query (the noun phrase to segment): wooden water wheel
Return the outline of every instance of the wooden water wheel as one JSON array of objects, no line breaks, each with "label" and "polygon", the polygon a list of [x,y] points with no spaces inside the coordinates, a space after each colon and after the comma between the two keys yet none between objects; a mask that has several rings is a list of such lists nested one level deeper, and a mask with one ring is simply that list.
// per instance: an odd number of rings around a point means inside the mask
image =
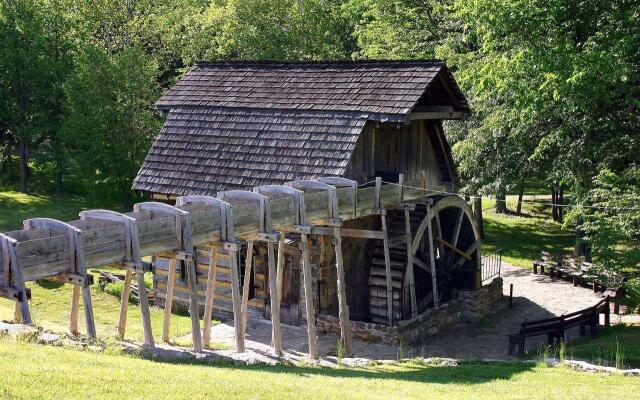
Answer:
[{"label": "wooden water wheel", "polygon": [[[432,272],[435,271],[436,300],[440,302],[448,300],[456,289],[475,289],[478,285],[478,271],[480,264],[480,239],[478,227],[468,204],[458,196],[436,196],[413,202],[415,209],[408,212],[411,236],[411,245],[407,246],[405,212],[401,210],[389,210],[386,217],[392,282],[392,297],[393,321],[411,318],[413,314],[411,306],[411,293],[415,291],[417,313],[434,304],[433,276]],[[376,241],[372,260],[369,270],[369,311],[371,322],[388,323],[386,269],[383,241]],[[409,246],[413,256],[414,284],[410,283],[407,267]],[[433,242],[433,269],[431,252]],[[429,206],[429,198],[434,202]]]}]

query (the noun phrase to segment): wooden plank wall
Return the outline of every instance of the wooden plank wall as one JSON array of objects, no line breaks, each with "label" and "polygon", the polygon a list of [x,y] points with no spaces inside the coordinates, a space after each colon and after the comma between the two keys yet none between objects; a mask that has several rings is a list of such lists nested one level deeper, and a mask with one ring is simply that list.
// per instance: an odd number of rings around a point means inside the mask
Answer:
[{"label": "wooden plank wall", "polygon": [[[409,124],[401,124],[393,122],[381,123],[369,122],[361,134],[346,171],[345,177],[363,183],[374,179],[376,172],[393,171],[397,173],[405,173],[405,179],[418,182],[424,178],[429,188],[434,188],[442,185],[442,181],[428,130],[428,123],[423,120],[414,120]],[[397,154],[406,154],[408,157],[398,157]]]}]

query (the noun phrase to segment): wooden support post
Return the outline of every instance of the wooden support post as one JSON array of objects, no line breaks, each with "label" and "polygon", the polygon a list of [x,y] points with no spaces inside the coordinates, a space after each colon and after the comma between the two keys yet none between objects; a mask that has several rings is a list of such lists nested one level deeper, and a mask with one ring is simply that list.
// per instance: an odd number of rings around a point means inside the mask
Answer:
[{"label": "wooden support post", "polygon": [[178,261],[175,255],[169,260],[169,267],[167,279],[167,284],[165,296],[165,300],[164,315],[163,325],[162,340],[165,342],[169,342],[170,336],[170,326],[171,326],[173,298],[175,283],[175,276],[177,268],[177,263]]},{"label": "wooden support post", "polygon": [[[193,203],[206,205],[214,207],[219,213],[220,219],[220,240],[224,241],[224,249],[228,251],[231,261],[230,266],[232,282],[232,296],[235,334],[236,334],[236,351],[244,352],[244,337],[242,333],[241,302],[239,291],[239,281],[237,259],[237,244],[229,240],[235,240],[232,212],[230,204],[220,199],[207,196],[192,195],[178,197],[176,201],[177,206],[182,206]],[[204,329],[203,338],[200,337],[199,320],[197,322],[197,336],[194,335],[194,349],[197,349],[196,341],[201,349],[203,340],[205,346],[209,346],[210,342],[211,320],[213,312],[213,301],[215,294],[215,290],[217,266],[217,245],[212,244],[209,254],[209,266],[208,270],[204,317]],[[191,309],[200,310],[195,298],[197,282],[196,275],[196,264],[192,257],[190,268],[189,287],[194,289],[194,296],[191,296]],[[191,255],[193,251],[189,223],[184,232],[185,248],[191,249]],[[196,325],[192,313],[192,324],[195,330]]]},{"label": "wooden support post", "polygon": [[153,336],[151,332],[150,312],[146,290],[144,283],[143,268],[142,261],[140,257],[138,230],[135,219],[131,217],[117,212],[106,210],[91,210],[80,212],[80,220],[88,220],[92,219],[99,220],[116,222],[122,224],[124,228],[125,248],[125,258],[124,262],[127,267],[123,291],[121,296],[120,309],[118,328],[118,334],[123,338],[125,334],[127,319],[129,298],[131,287],[132,272],[131,267],[135,270],[137,282],[138,282],[140,303],[145,341],[145,345],[153,346]]},{"label": "wooden support post", "polygon": [[146,288],[144,281],[144,272],[140,252],[139,236],[138,227],[136,222],[131,222],[129,225],[130,230],[132,259],[134,264],[138,288],[141,313],[142,318],[144,342],[146,346],[154,347],[154,341],[153,337],[149,304]]},{"label": "wooden support post", "polygon": [[411,314],[412,318],[417,316],[417,305],[414,270],[413,266],[414,260],[412,249],[412,244],[411,225],[409,209],[405,208],[404,212],[405,224],[406,243],[407,253],[407,268],[406,272],[408,276],[409,288],[410,294],[411,310]]},{"label": "wooden support post", "polygon": [[404,184],[405,176],[404,172],[399,174],[398,185],[398,203],[402,203],[403,202],[404,194]]},{"label": "wooden support post", "polygon": [[70,312],[69,329],[70,333],[74,336],[79,336],[78,321],[79,312],[80,296],[80,287],[77,285],[73,285],[72,291],[71,308]]},{"label": "wooden support post", "polygon": [[187,252],[189,257],[183,261],[187,270],[187,276],[189,291],[190,310],[189,308],[192,325],[192,332],[193,350],[198,353],[202,352],[202,338],[200,324],[200,309],[197,294],[197,277],[195,255],[191,240],[190,217],[189,215],[185,215],[185,223],[183,232],[184,236],[184,247]]},{"label": "wooden support post", "polygon": [[[90,338],[96,338],[96,333],[89,284],[87,277],[82,238],[80,229],[61,221],[48,218],[35,218],[23,221],[23,226],[25,230],[36,228],[40,228],[47,229],[51,232],[58,232],[67,236],[70,262],[70,270],[72,274],[77,274],[85,278],[82,282],[80,289],[83,299],[87,333]],[[78,303],[75,290],[74,290],[70,320],[70,330],[77,330],[77,323]]]},{"label": "wooden support post", "polygon": [[16,240],[0,233],[0,244],[1,260],[3,269],[4,285],[11,287],[11,282],[13,279],[13,286],[17,291],[19,296],[16,300],[14,315],[16,322],[20,322],[28,325],[32,324],[32,320],[28,302],[28,294],[25,285],[21,269],[19,265],[16,250]]},{"label": "wooden support post", "polygon": [[280,232],[279,236],[277,257],[276,272],[277,300],[276,298],[277,310],[278,314],[280,314],[280,308],[283,295],[283,278],[285,258],[285,236],[284,232]]},{"label": "wooden support post", "polygon": [[431,275],[433,294],[434,306],[438,306],[439,304],[437,282],[436,274],[437,274],[435,263],[435,244],[433,238],[433,231],[432,227],[433,213],[431,205],[428,205],[427,208],[427,232],[429,244]]},{"label": "wooden support post", "polygon": [[[191,235],[191,223],[189,213],[176,207],[164,203],[154,202],[137,203],[134,207],[134,211],[148,211],[167,215],[171,215],[175,217],[177,246],[183,267],[186,271],[189,294],[189,310],[192,326],[192,340],[193,350],[198,353],[202,351],[202,339],[200,327],[199,307],[197,295],[197,281],[194,252]],[[165,316],[171,317],[170,309],[168,313],[165,306]],[[140,286],[140,294],[142,294],[144,286]],[[135,263],[139,262],[136,258]]]},{"label": "wooden support post", "polygon": [[[89,284],[89,280],[85,278],[85,283],[81,288],[84,310],[87,333],[88,336],[95,339],[97,335],[96,330]],[[86,264],[84,254],[82,237],[80,230],[75,230],[74,232],[76,260],[76,273],[77,273],[86,278],[87,277]]]},{"label": "wooden support post", "polygon": [[309,354],[312,359],[318,359],[318,349],[315,316],[315,310],[313,302],[312,279],[312,272],[309,257],[308,242],[308,238],[306,234],[301,234],[301,240],[300,244],[302,257],[303,279],[308,332],[308,338]]},{"label": "wooden support post", "polygon": [[[300,232],[300,249],[302,258],[303,280],[307,321],[309,354],[312,359],[318,358],[317,338],[315,320],[315,311],[313,302],[312,279],[313,281],[309,257],[308,242],[308,235],[311,231],[312,227],[306,225],[306,213],[303,192],[290,186],[268,185],[257,188],[258,193],[264,194],[271,198],[274,197],[287,196],[292,197],[294,201],[294,205],[297,210],[295,231]],[[282,232],[280,237],[276,285],[278,288],[278,308],[282,297],[282,269],[284,258],[284,235]],[[357,183],[343,178],[321,178],[320,182],[328,184],[332,183],[352,188],[351,198],[353,203],[353,214],[355,218]],[[324,250],[321,244],[321,260],[324,256]]]},{"label": "wooden support post", "polygon": [[386,284],[387,314],[389,325],[393,324],[394,317],[393,308],[393,295],[392,276],[390,254],[388,233],[387,229],[386,214],[386,210],[379,210],[381,217],[381,229],[384,234],[383,245],[384,249],[385,271]]},{"label": "wooden support post", "polygon": [[248,301],[250,285],[250,281],[252,270],[253,256],[254,240],[247,240],[247,251],[245,265],[245,269],[243,286],[242,305],[241,309],[242,317],[242,335],[244,336],[246,333],[248,313]]},{"label": "wooden support post", "polygon": [[[325,190],[327,193],[327,216],[328,224],[334,228],[334,247],[336,259],[337,281],[337,285],[339,309],[339,317],[341,333],[341,344],[345,354],[349,354],[351,349],[351,335],[349,317],[349,311],[346,296],[346,290],[343,260],[341,230],[342,221],[339,217],[337,197],[335,187],[325,183],[317,181],[303,181],[298,181],[288,182],[287,185],[295,188],[302,189]],[[381,179],[376,179],[376,183],[381,182]]]},{"label": "wooden support post", "polygon": [[217,245],[212,245],[209,252],[209,260],[207,280],[207,288],[205,304],[203,336],[203,347],[209,347],[210,343],[213,308],[213,303],[215,295],[215,290],[217,267],[217,260],[218,252]]},{"label": "wooden support post", "polygon": [[272,345],[277,356],[282,354],[281,334],[280,329],[280,318],[277,297],[278,286],[277,283],[277,274],[275,262],[275,257],[274,242],[267,242],[268,258],[269,287],[270,297],[270,309],[272,324]]},{"label": "wooden support post", "polygon": [[230,243],[226,243],[226,247],[229,252],[230,261],[231,281],[232,302],[234,318],[234,325],[236,341],[236,351],[240,353],[245,352],[244,336],[242,331],[241,302],[242,302],[239,287],[240,283],[238,265],[238,252],[237,243],[234,242]]},{"label": "wooden support post", "polygon": [[337,277],[338,300],[339,304],[339,319],[341,331],[341,344],[345,355],[349,355],[351,350],[351,336],[349,320],[349,310],[346,297],[346,290],[344,268],[343,264],[342,243],[339,226],[336,226],[334,234]]},{"label": "wooden support post", "polygon": [[120,312],[119,317],[118,332],[119,338],[123,339],[125,335],[126,326],[129,300],[131,288],[132,272],[129,270],[127,270],[125,276],[123,288],[121,295]]}]

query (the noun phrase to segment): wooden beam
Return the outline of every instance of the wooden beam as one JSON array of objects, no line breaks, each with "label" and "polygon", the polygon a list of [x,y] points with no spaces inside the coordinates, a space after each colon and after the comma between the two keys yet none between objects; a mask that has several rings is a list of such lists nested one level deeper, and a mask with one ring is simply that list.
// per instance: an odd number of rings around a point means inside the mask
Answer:
[{"label": "wooden beam", "polygon": [[154,347],[154,340],[152,330],[150,311],[149,302],[146,290],[144,290],[145,286],[144,277],[144,269],[142,263],[140,252],[139,232],[138,227],[138,221],[129,224],[131,241],[131,252],[132,260],[136,269],[136,278],[139,290],[139,297],[143,328],[144,344],[150,347]]},{"label": "wooden beam", "polygon": [[337,285],[339,309],[339,319],[341,334],[341,344],[345,355],[349,355],[351,350],[351,334],[349,318],[349,310],[346,297],[346,289],[342,249],[342,241],[339,227],[335,227],[334,237],[335,241],[335,250],[337,279]]},{"label": "wooden beam", "polygon": [[387,310],[387,314],[389,325],[393,325],[393,287],[391,267],[390,253],[388,239],[388,235],[386,219],[386,213],[381,213],[381,228],[384,234],[384,239],[383,246],[384,252],[385,272],[386,288]]},{"label": "wooden beam", "polygon": [[246,332],[248,313],[248,301],[250,285],[250,280],[252,271],[254,240],[247,240],[247,252],[245,260],[245,267],[244,280],[242,290],[243,288],[241,314],[242,312],[242,335],[244,336]]},{"label": "wooden beam", "polygon": [[78,322],[79,313],[80,295],[80,288],[78,285],[74,285],[72,289],[72,295],[70,315],[69,326],[69,330],[72,335],[77,336],[79,335]]},{"label": "wooden beam", "polygon": [[460,250],[456,247],[454,246],[450,243],[439,237],[435,239],[440,243],[468,260],[471,260],[471,257],[464,252]]},{"label": "wooden beam", "polygon": [[277,274],[275,262],[275,251],[273,242],[268,242],[267,245],[268,268],[269,278],[270,310],[272,323],[272,346],[276,355],[282,355],[282,349],[280,327],[280,318],[277,297],[278,288],[277,281]]},{"label": "wooden beam", "polygon": [[[380,231],[368,230],[345,228],[340,228],[340,233],[342,237],[369,239],[384,240],[384,232]],[[321,235],[325,235],[330,236],[334,234],[335,228],[331,227],[319,226],[310,226],[310,234]]]},{"label": "wooden beam", "polygon": [[312,279],[312,272],[309,257],[308,242],[308,238],[306,234],[301,234],[300,246],[302,258],[303,279],[305,298],[305,302],[307,321],[309,354],[312,359],[318,359],[318,349],[315,316],[315,309],[313,301]]},{"label": "wooden beam", "polygon": [[432,289],[433,294],[434,306],[438,306],[439,302],[437,290],[437,280],[436,275],[437,275],[435,263],[435,248],[433,238],[432,226],[431,222],[433,218],[433,213],[431,205],[427,205],[427,214],[426,218],[428,222],[427,225],[427,232],[429,244],[430,267],[431,271]]},{"label": "wooden beam", "polygon": [[127,269],[125,276],[122,293],[121,292],[120,305],[119,319],[118,328],[118,333],[120,340],[124,339],[127,321],[127,317],[129,300],[131,288],[131,283],[133,272]]},{"label": "wooden beam", "polygon": [[162,340],[165,342],[169,342],[170,336],[170,329],[172,314],[173,296],[175,284],[175,276],[177,269],[177,265],[178,261],[175,255],[169,260],[169,267],[167,279],[167,284],[165,301],[164,314],[163,327]]},{"label": "wooden beam", "polygon": [[451,244],[452,246],[456,247],[458,242],[459,236],[460,231],[463,220],[464,214],[465,214],[464,209],[460,209],[460,212],[457,218],[455,223],[454,228]]},{"label": "wooden beam", "polygon": [[460,258],[453,264],[452,268],[456,268],[462,265],[465,261],[465,259],[467,260],[471,260],[471,259],[470,255],[477,249],[478,249],[479,245],[478,240],[471,245],[469,247],[464,253],[464,256]]},{"label": "wooden beam", "polygon": [[417,303],[415,287],[414,266],[413,268],[414,261],[414,257],[411,246],[412,242],[411,227],[410,214],[408,209],[404,209],[405,228],[406,240],[407,262],[407,271],[410,295],[411,311],[412,318],[417,315]]},{"label": "wooden beam", "polygon": [[410,113],[409,118],[411,121],[416,120],[462,120],[467,117],[467,113],[460,111],[456,111],[452,112],[414,112]]},{"label": "wooden beam", "polygon": [[209,347],[210,343],[213,308],[213,303],[215,295],[218,249],[217,244],[212,244],[209,253],[209,261],[207,279],[207,287],[204,313],[203,344],[204,347]]},{"label": "wooden beam", "polygon": [[239,287],[238,254],[237,243],[233,242],[225,242],[224,247],[229,253],[230,261],[231,283],[232,305],[233,309],[236,346],[236,351],[240,353],[245,351],[244,337],[242,333],[241,306],[241,299]]}]

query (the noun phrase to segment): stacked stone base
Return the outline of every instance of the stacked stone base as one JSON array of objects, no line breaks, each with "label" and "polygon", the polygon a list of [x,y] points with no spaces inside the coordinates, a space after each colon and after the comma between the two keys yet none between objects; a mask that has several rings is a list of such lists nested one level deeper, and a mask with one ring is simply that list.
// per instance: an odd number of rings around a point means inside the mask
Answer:
[{"label": "stacked stone base", "polygon": [[[426,309],[422,314],[410,320],[402,321],[394,326],[356,321],[350,321],[353,337],[366,341],[390,344],[415,344],[444,331],[459,322],[476,322],[505,308],[506,302],[503,295],[502,286],[503,282],[501,278],[496,278],[493,282],[477,290],[471,291],[461,291],[458,297],[440,305],[439,307]],[[320,314],[317,318],[317,328],[320,333],[340,333],[339,318],[332,316]]]}]

